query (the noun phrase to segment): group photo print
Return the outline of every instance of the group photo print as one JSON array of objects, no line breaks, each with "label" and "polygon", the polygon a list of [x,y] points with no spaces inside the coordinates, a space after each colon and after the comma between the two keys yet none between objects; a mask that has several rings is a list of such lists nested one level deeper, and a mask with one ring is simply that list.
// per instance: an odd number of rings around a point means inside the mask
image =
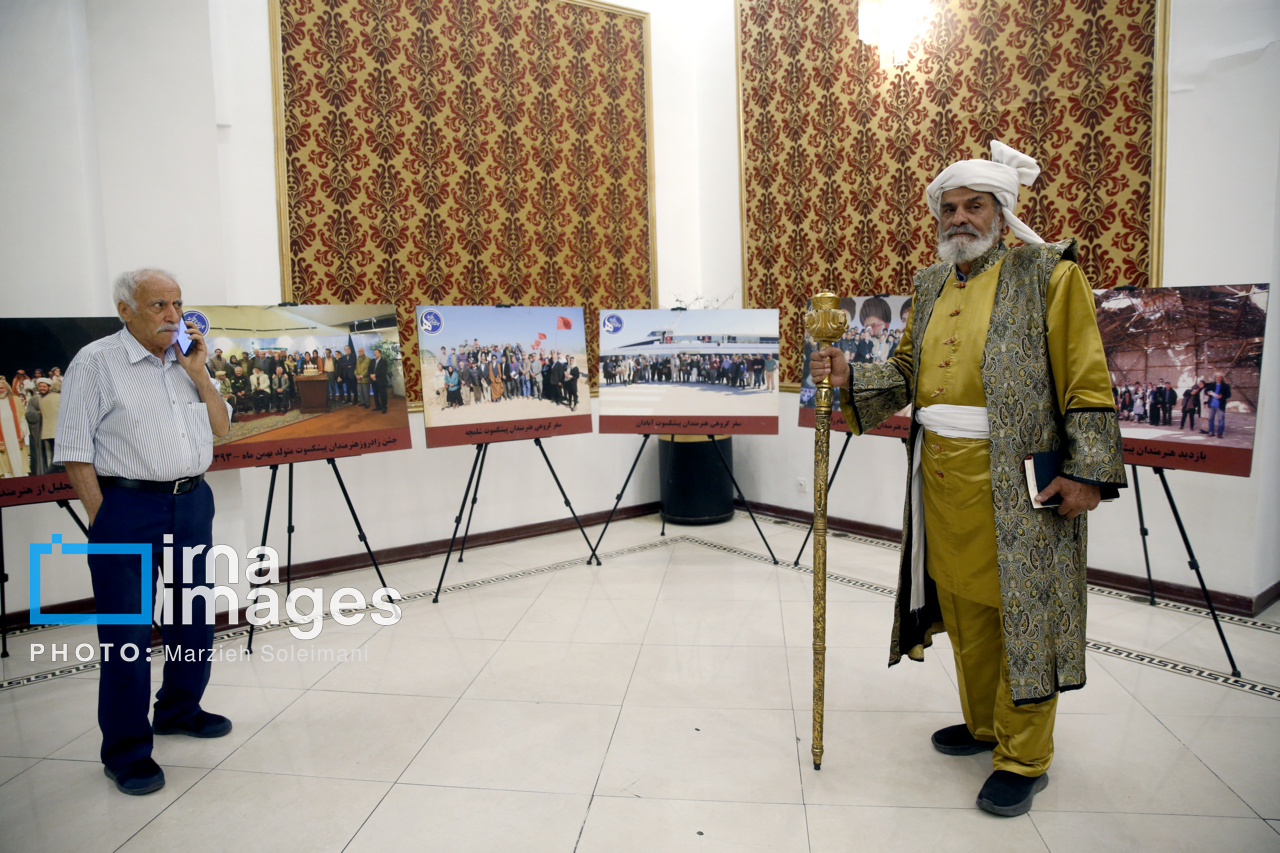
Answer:
[{"label": "group photo print", "polygon": [[599,358],[600,430],[604,433],[777,433],[779,352],[778,311],[770,309],[678,310],[601,310]]},{"label": "group photo print", "polygon": [[428,447],[535,437],[591,431],[589,376],[586,367],[586,342],[582,307],[484,306],[420,306],[416,311],[423,400]]},{"label": "group photo print", "polygon": [[271,447],[288,453],[287,461],[301,461],[314,455],[313,449],[322,445],[326,456],[410,446],[403,377],[399,366],[400,346],[394,310],[392,305],[305,305],[297,306],[202,306],[186,308],[183,317],[204,334],[207,351],[206,370],[232,411],[230,431],[215,440],[215,468],[251,464]]}]

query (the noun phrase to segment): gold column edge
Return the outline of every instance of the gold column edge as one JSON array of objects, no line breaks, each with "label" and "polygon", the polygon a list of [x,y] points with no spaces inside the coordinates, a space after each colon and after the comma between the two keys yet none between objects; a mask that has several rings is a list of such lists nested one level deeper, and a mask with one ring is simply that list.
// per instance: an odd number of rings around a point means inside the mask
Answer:
[{"label": "gold column edge", "polygon": [[1167,160],[1168,97],[1168,67],[1171,0],[1156,0],[1155,42],[1153,62],[1152,144],[1151,205],[1149,220],[1149,287],[1163,287],[1163,256],[1165,195]]}]

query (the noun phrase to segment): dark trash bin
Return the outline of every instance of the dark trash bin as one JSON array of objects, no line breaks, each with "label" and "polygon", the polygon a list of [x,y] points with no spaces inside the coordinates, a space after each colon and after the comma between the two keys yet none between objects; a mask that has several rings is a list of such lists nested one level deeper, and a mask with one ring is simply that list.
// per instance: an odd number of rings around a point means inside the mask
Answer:
[{"label": "dark trash bin", "polygon": [[721,460],[717,447],[729,466],[733,464],[732,437],[718,437],[714,442],[707,436],[659,435],[659,456],[662,512],[664,520],[675,524],[694,525],[721,523],[732,519],[734,514],[734,495],[731,477]]}]

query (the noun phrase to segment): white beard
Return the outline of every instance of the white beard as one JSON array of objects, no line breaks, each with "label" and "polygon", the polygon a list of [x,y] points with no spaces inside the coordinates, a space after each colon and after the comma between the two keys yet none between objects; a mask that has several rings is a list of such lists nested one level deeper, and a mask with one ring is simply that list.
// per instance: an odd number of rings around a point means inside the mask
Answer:
[{"label": "white beard", "polygon": [[[956,265],[973,261],[990,251],[999,240],[1004,225],[1003,216],[998,214],[993,220],[991,228],[986,235],[975,236],[969,231],[958,231],[944,238],[939,227],[938,255],[943,262]],[[971,234],[968,238],[961,237],[960,234]],[[968,226],[959,226],[963,229]]]}]

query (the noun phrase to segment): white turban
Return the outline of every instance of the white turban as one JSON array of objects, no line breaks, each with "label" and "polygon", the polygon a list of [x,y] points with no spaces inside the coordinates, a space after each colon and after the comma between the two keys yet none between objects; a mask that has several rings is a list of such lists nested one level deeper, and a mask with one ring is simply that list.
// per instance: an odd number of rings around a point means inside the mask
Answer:
[{"label": "white turban", "polygon": [[1019,185],[1031,185],[1040,173],[1040,168],[1034,159],[996,140],[991,141],[991,160],[973,159],[957,162],[944,169],[926,188],[927,201],[934,218],[940,218],[939,209],[943,193],[948,190],[965,187],[979,191],[992,193],[1002,206],[1004,219],[1013,234],[1025,243],[1041,243],[1046,242],[1015,215],[1014,210],[1018,201]]}]

